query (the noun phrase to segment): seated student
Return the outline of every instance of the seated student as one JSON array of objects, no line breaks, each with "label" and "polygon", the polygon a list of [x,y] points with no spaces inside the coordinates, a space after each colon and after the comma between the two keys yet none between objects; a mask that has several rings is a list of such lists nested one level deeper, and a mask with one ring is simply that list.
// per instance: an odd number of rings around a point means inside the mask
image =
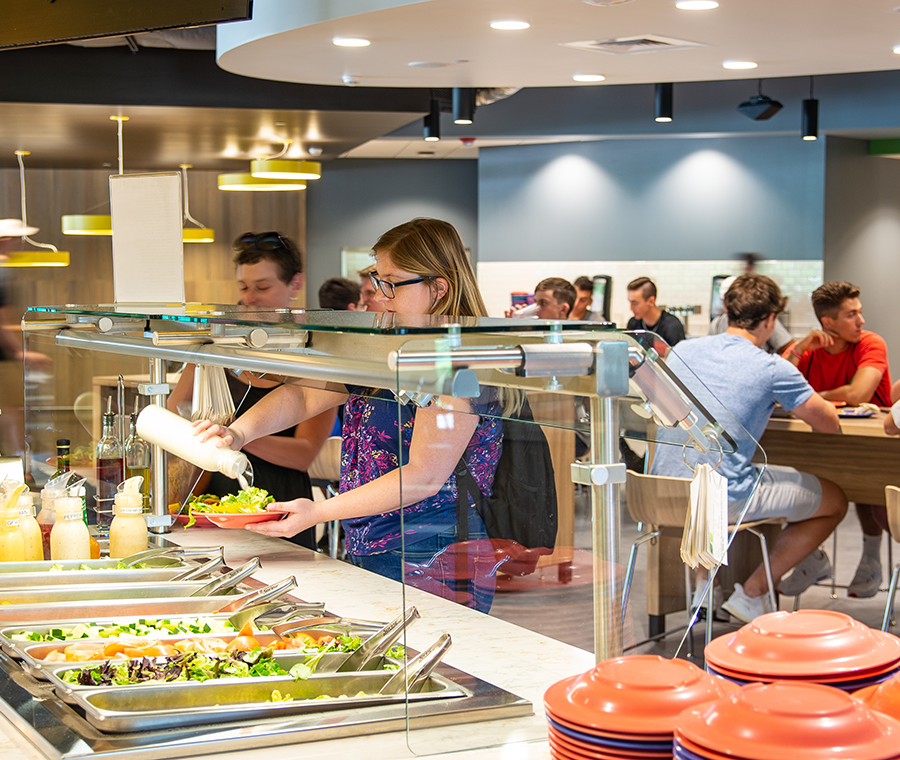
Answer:
[{"label": "seated student", "polygon": [[656,305],[657,289],[654,283],[648,277],[640,277],[627,284],[627,295],[629,306],[634,316],[628,321],[626,330],[647,330],[660,336],[670,347],[685,339],[683,324],[675,316],[661,309]]},{"label": "seated student", "polygon": [[[847,511],[847,500],[837,484],[785,466],[768,465],[763,474],[751,460],[776,402],[820,432],[838,433],[840,426],[836,410],[811,388],[799,372],[778,357],[768,354],[761,348],[771,335],[779,313],[784,309],[786,301],[775,282],[763,275],[747,274],[738,277],[724,297],[730,323],[726,333],[678,343],[665,359],[668,367],[709,410],[724,406],[752,438],[736,430],[733,435],[739,446],[736,452],[723,458],[718,470],[728,480],[729,522],[735,522],[759,477],[760,481],[743,520],[786,518],[788,522],[771,547],[770,562],[775,582],[814,550],[830,535]],[[722,609],[746,623],[769,609],[765,570],[761,563],[743,585],[737,584]],[[651,474],[679,477],[692,477],[683,459],[682,446],[659,445],[651,469]],[[727,430],[728,420],[720,420]]]},{"label": "seated student", "polygon": [[[813,330],[789,347],[783,356],[801,372],[815,390],[830,401],[842,401],[853,406],[866,402],[890,407],[891,382],[885,341],[875,333],[862,329],[864,324],[859,288],[847,282],[832,281],[824,283],[811,294],[813,308],[822,328]],[[886,526],[885,508],[879,505],[856,504],[856,511],[863,533],[863,552],[859,565],[847,590],[848,597],[874,597],[882,581],[881,552],[882,525]],[[830,576],[831,570],[822,552],[817,552],[798,566],[798,570],[819,580]],[[786,580],[780,589],[784,594],[796,594],[793,583]]]},{"label": "seated student", "polygon": [[[534,296],[534,305],[538,308],[534,315],[537,319],[566,320],[576,301],[576,291],[573,285],[563,278],[551,277],[543,280],[536,286]],[[521,308],[525,308],[524,304],[505,310],[505,316],[510,317]]]},{"label": "seated student", "polygon": [[593,281],[586,276],[580,276],[573,282],[576,292],[576,299],[568,317],[569,320],[592,321],[603,321],[602,314],[590,310],[593,300]]},{"label": "seated student", "polygon": [[323,283],[318,292],[319,307],[323,309],[356,311],[366,309],[362,298],[360,286],[356,283],[345,278],[335,277],[327,280]]},{"label": "seated student", "polygon": [[[768,352],[780,354],[789,347],[793,339],[786,327],[778,320],[775,325],[772,335],[763,348]],[[708,335],[713,335],[725,332],[728,326],[727,312],[724,312],[710,323]],[[720,293],[723,297],[737,276],[727,278],[721,282]]]}]

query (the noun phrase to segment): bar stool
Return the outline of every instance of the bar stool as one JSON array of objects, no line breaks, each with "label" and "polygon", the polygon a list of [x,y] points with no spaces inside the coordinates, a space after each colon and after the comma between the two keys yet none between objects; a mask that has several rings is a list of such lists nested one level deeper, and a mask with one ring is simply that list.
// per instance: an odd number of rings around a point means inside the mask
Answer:
[{"label": "bar stool", "polygon": [[[900,488],[889,484],[885,489],[885,493],[889,539],[895,541],[900,540]],[[888,592],[888,597],[885,608],[881,630],[887,632],[890,625],[898,582],[900,578],[900,562],[892,570],[891,580]]]}]

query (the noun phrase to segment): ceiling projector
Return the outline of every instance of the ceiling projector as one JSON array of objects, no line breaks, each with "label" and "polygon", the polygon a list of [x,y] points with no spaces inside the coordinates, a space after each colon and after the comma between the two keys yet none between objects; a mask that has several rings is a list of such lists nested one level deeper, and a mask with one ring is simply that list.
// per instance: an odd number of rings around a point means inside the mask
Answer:
[{"label": "ceiling projector", "polygon": [[738,111],[749,118],[757,121],[766,120],[770,118],[783,108],[781,103],[771,98],[760,93],[758,96],[752,96],[746,101],[740,104],[737,108]]}]

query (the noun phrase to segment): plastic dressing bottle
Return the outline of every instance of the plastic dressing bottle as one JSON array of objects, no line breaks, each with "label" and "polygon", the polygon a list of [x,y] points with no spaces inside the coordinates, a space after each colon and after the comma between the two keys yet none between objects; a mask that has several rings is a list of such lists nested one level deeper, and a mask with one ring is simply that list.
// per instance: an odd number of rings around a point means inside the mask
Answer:
[{"label": "plastic dressing bottle", "polygon": [[52,529],[56,519],[55,504],[57,500],[65,497],[68,483],[75,473],[66,472],[49,480],[41,492],[41,509],[36,518],[42,534],[43,560],[50,560],[51,556],[50,538]]},{"label": "plastic dressing bottle", "polygon": [[26,484],[6,479],[0,485],[0,562],[23,562],[25,558],[25,545],[24,536],[21,530],[18,503],[19,496],[27,490]]},{"label": "plastic dressing bottle", "polygon": [[148,531],[146,521],[143,515],[143,496],[141,488],[143,479],[140,475],[125,481],[118,486],[114,508],[115,514],[110,527],[109,552],[110,558],[122,558],[146,550],[148,546]]},{"label": "plastic dressing bottle", "polygon": [[54,505],[56,517],[51,533],[51,559],[55,561],[62,560],[90,560],[91,552],[90,537],[82,516],[83,503],[81,498],[76,495],[85,481],[81,480],[69,488],[65,497],[57,499]]},{"label": "plastic dressing bottle", "polygon": [[29,491],[20,495],[17,502],[20,519],[20,527],[24,540],[24,561],[40,561],[44,559],[41,529],[34,517],[35,509],[33,502],[33,496]]},{"label": "plastic dressing bottle", "polygon": [[231,478],[239,480],[241,486],[252,485],[252,468],[246,455],[227,447],[218,448],[213,440],[202,442],[194,435],[194,429],[191,422],[159,406],[151,404],[143,409],[138,416],[136,429],[139,436],[144,440],[158,445],[167,451],[207,471],[217,471]]}]

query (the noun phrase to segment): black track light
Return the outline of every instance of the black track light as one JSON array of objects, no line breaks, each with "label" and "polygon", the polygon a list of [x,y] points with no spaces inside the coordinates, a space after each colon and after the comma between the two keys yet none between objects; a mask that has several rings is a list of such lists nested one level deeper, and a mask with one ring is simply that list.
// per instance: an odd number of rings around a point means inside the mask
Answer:
[{"label": "black track light", "polygon": [[818,100],[813,98],[813,77],[810,77],[810,86],[809,99],[802,100],[801,123],[802,139],[805,141],[814,141],[818,139]]},{"label": "black track light", "polygon": [[655,121],[661,123],[667,123],[673,120],[673,83],[657,83],[655,86]]},{"label": "black track light", "polygon": [[473,88],[452,88],[452,111],[455,124],[468,125],[473,123],[476,106],[476,90]]},{"label": "black track light", "polygon": [[423,129],[425,141],[440,141],[440,121],[441,109],[439,100],[436,98],[432,98],[430,104],[430,113],[423,118]]}]

